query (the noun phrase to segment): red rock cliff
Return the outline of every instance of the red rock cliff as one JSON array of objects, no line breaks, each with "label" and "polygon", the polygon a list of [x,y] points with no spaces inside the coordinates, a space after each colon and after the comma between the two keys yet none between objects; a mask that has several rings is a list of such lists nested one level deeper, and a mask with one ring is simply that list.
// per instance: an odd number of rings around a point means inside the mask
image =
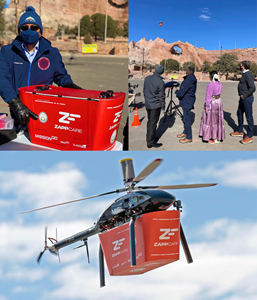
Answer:
[{"label": "red rock cliff", "polygon": [[[130,62],[134,62],[137,64],[142,64],[143,56],[143,48],[144,50],[144,62],[152,65],[159,64],[161,60],[165,59],[165,51],[166,53],[166,59],[174,59],[181,62],[181,66],[185,62],[190,61],[195,62],[195,55],[196,57],[196,65],[200,68],[205,60],[212,64],[217,60],[220,54],[218,50],[210,51],[203,48],[195,48],[193,45],[186,42],[184,43],[179,41],[172,43],[166,43],[163,39],[157,38],[154,41],[150,40],[148,41],[144,38],[136,43],[132,40],[129,44],[129,56]],[[227,53],[232,54],[236,54],[239,61],[248,60],[255,62],[257,61],[257,48],[247,48],[245,49],[222,50],[222,54]],[[181,55],[178,55],[174,49],[175,45],[181,49],[182,53]]]}]

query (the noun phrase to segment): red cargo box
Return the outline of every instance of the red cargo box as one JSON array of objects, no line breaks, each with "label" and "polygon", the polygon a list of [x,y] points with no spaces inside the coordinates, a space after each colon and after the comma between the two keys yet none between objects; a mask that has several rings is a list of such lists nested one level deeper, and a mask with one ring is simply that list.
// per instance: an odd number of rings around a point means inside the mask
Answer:
[{"label": "red cargo box", "polygon": [[175,261],[179,259],[180,224],[180,212],[176,210],[171,211],[155,212],[143,215],[143,216],[135,221],[136,251],[136,266],[131,267],[130,258],[129,227],[128,223],[116,228],[110,230],[104,233],[99,234],[100,241],[103,251],[109,272],[111,276],[142,274],[151,270]]},{"label": "red cargo box", "polygon": [[101,91],[73,89],[51,86],[45,90],[39,91],[46,86],[40,85],[25,87],[19,89],[19,93],[23,103],[40,117],[37,121],[30,119],[28,126],[31,142],[37,144],[61,150],[111,150],[115,145],[125,98],[125,94],[121,92],[118,93],[114,92],[112,96],[108,98],[104,98],[100,97]]}]

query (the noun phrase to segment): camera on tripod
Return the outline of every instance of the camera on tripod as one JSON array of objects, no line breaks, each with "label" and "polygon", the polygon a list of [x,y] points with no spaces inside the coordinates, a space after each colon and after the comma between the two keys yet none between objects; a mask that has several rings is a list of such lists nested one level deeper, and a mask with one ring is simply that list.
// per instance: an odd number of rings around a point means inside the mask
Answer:
[{"label": "camera on tripod", "polygon": [[179,87],[180,85],[178,82],[174,81],[169,81],[171,82],[167,82],[165,85],[165,88],[170,88]]},{"label": "camera on tripod", "polygon": [[178,88],[180,85],[181,84],[175,81],[170,81],[165,84],[165,89],[168,88],[169,88],[169,90],[167,96],[168,98],[170,92],[170,101],[166,110],[164,114],[164,118],[163,123],[165,123],[166,117],[167,115],[172,116],[173,114],[177,114],[180,115],[180,116],[183,121],[183,115],[179,109],[179,108],[172,99],[172,92],[174,87]]}]

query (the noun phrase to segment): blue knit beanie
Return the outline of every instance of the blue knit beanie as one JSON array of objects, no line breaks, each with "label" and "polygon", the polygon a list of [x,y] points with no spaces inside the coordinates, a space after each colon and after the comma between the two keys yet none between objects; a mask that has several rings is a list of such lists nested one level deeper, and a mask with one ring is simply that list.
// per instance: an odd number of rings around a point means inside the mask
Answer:
[{"label": "blue knit beanie", "polygon": [[20,32],[20,27],[25,24],[34,24],[39,26],[41,31],[41,35],[43,33],[43,29],[41,20],[40,16],[36,13],[34,8],[35,7],[29,6],[26,8],[26,12],[20,17],[18,27],[18,32]]}]

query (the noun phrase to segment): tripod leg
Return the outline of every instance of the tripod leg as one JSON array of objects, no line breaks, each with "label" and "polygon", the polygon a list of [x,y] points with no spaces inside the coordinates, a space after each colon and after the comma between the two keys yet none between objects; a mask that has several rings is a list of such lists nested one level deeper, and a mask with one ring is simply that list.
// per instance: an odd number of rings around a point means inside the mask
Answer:
[{"label": "tripod leg", "polygon": [[179,108],[174,102],[175,101],[172,101],[174,105],[174,107],[175,111],[179,114],[182,120],[183,120],[183,115],[179,109]]},{"label": "tripod leg", "polygon": [[167,115],[171,113],[172,110],[171,101],[170,101],[168,106],[164,114],[164,118],[163,123],[165,123],[166,117]]}]

